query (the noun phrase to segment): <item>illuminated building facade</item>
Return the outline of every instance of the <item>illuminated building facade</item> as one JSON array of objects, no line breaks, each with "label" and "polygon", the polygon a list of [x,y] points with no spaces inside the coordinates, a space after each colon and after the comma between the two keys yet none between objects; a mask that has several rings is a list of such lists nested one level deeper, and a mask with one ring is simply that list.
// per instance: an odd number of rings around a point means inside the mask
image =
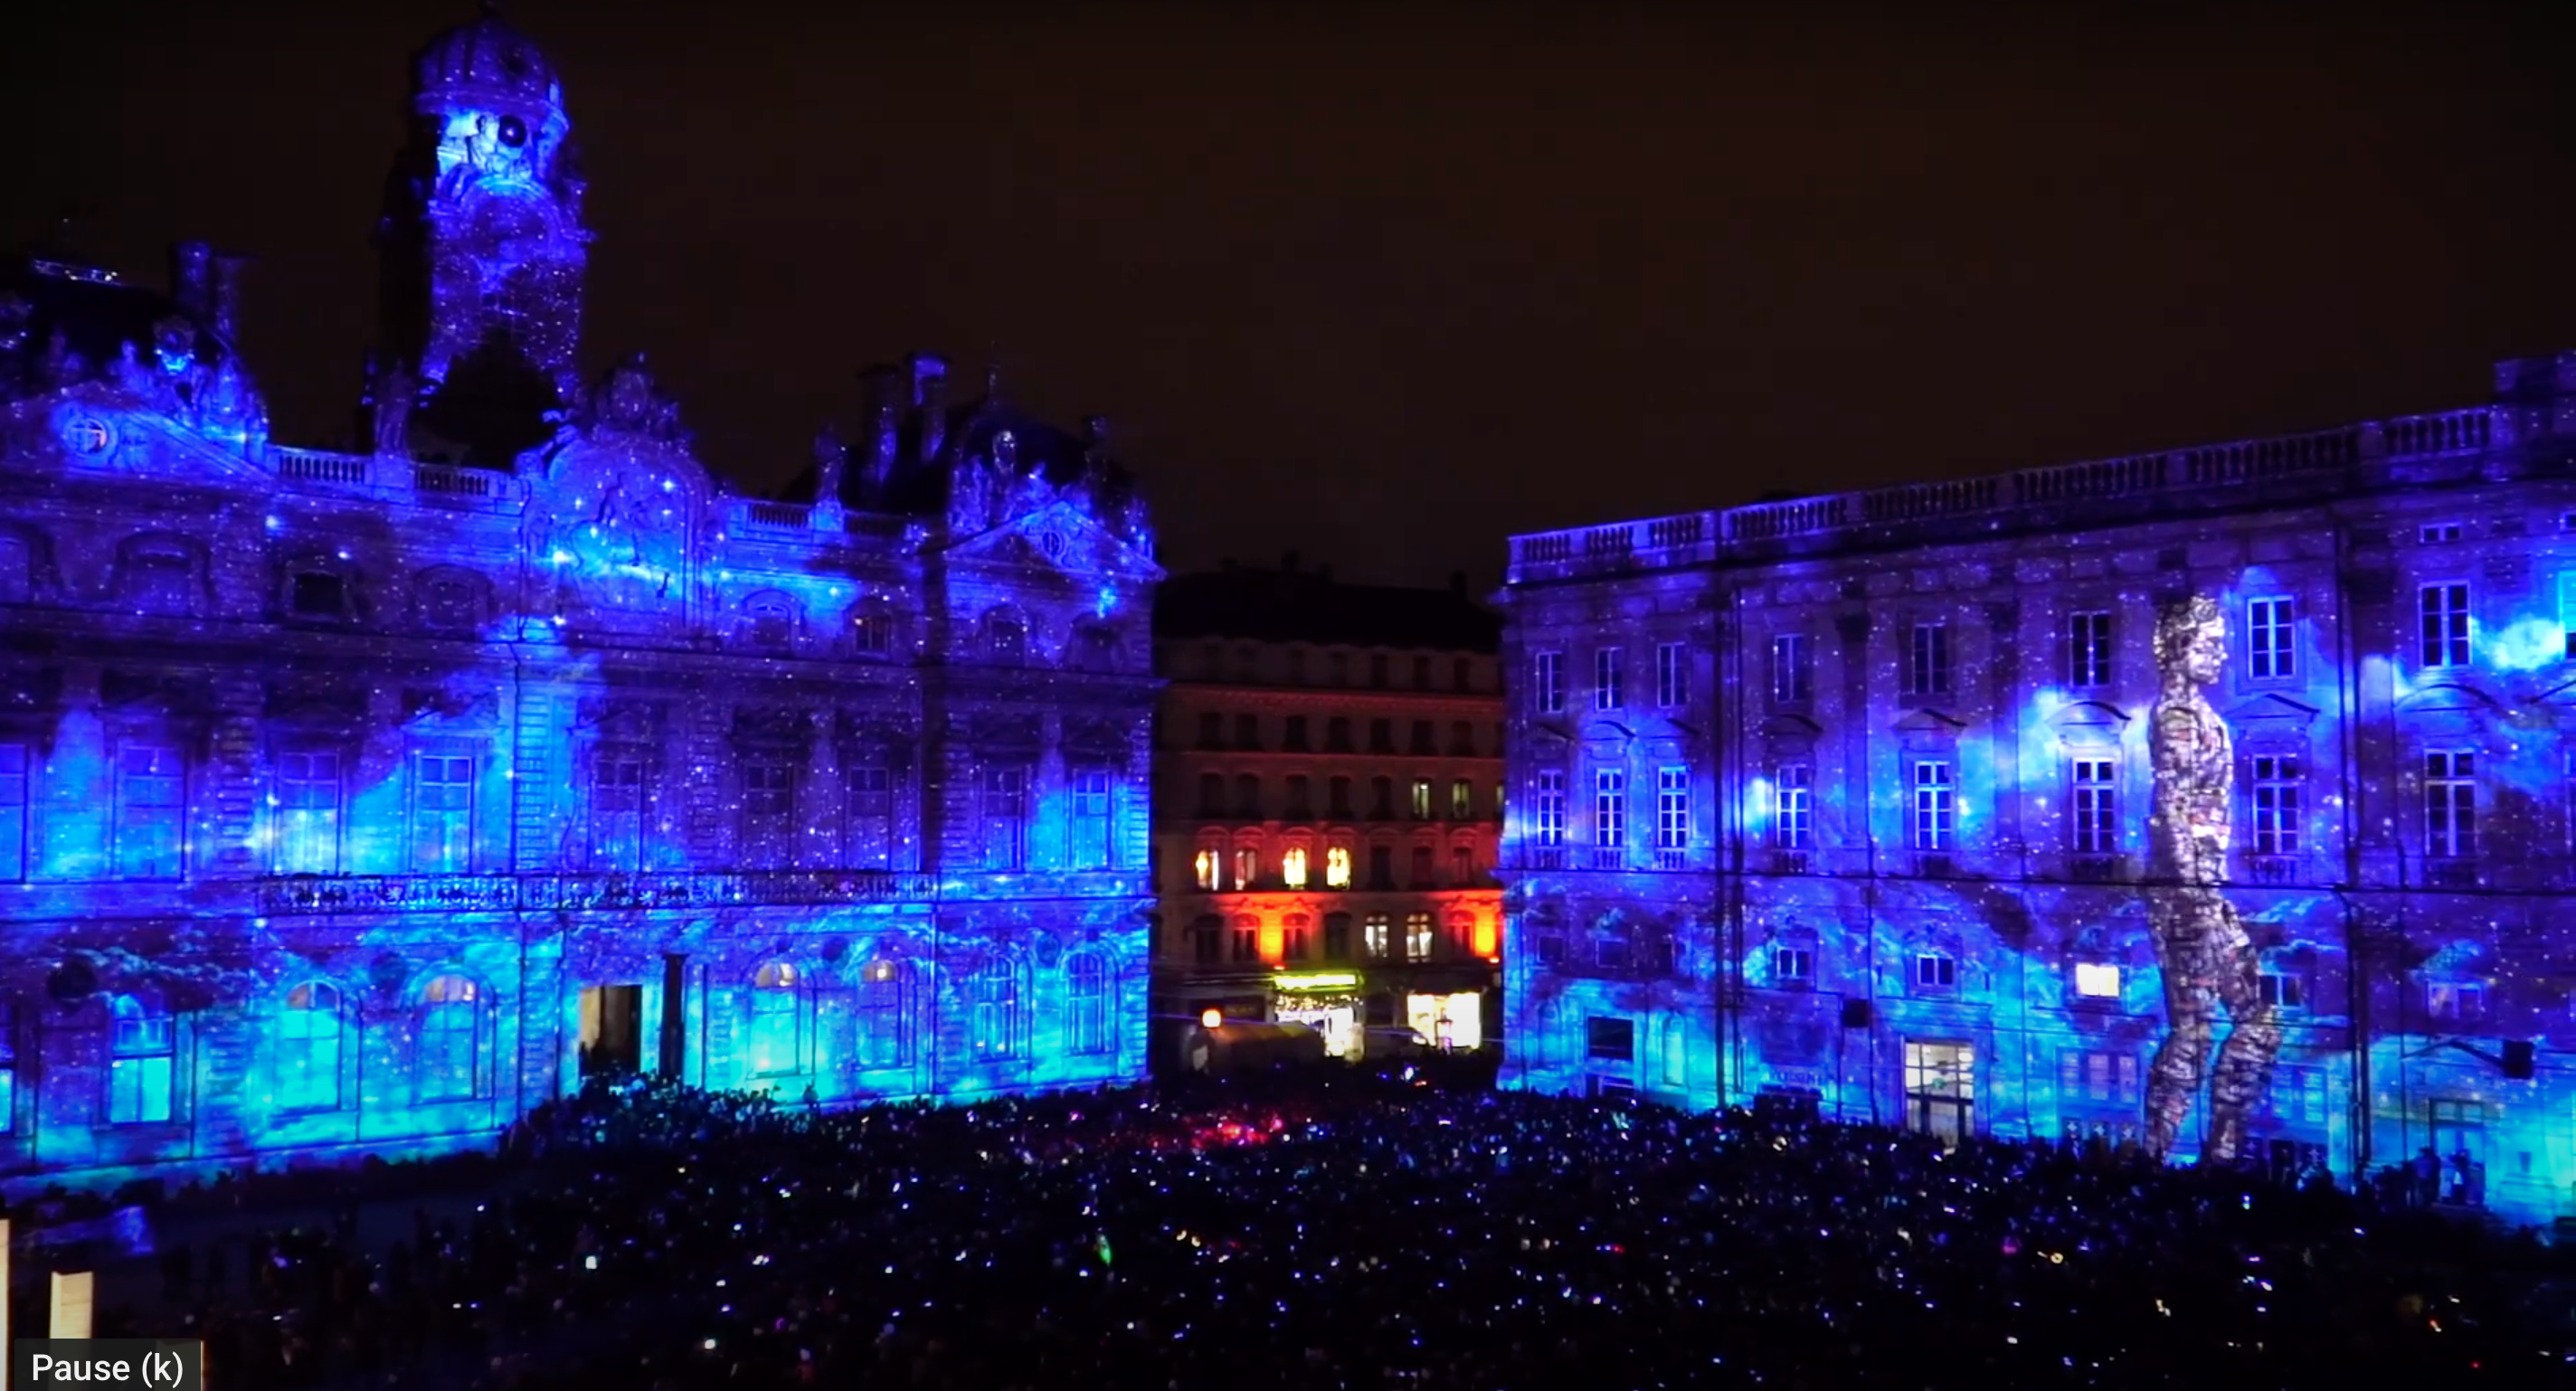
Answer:
[{"label": "illuminated building facade", "polygon": [[1187,1025],[1212,1007],[1230,1018],[1306,1023],[1325,1033],[1328,1049],[1354,1058],[1410,1027],[1429,1045],[1471,1049],[1491,1039],[1499,1021],[1500,889],[1493,873],[1500,829],[1502,701],[1496,658],[1500,623],[1456,585],[1445,591],[1350,585],[1289,556],[1278,570],[1243,567],[1174,578],[1161,588],[1155,613],[1157,667],[1168,679],[1160,715],[1155,829],[1161,908],[1155,965],[1155,1014]]},{"label": "illuminated building facade", "polygon": [[1787,1093],[1838,1115],[1936,1131],[2132,1142],[2169,1156],[2356,1176],[2435,1152],[2444,1195],[2533,1220],[2576,1209],[2576,354],[2502,364],[2490,405],[2307,434],[1516,538],[1506,599],[1512,815],[1505,842],[1511,1082],[1548,1091],[1630,1088],[1701,1108]]},{"label": "illuminated building facade", "polygon": [[592,1069],[636,1069],[795,1099],[954,1098],[1134,1078],[1144,1069],[1149,960],[1152,529],[1098,422],[1077,436],[1022,417],[997,392],[952,404],[936,358],[876,371],[856,446],[825,437],[789,496],[747,499],[710,478],[639,356],[587,384],[573,374],[586,240],[560,88],[534,45],[490,17],[438,37],[416,60],[416,127],[383,224],[388,314],[354,451],[278,447],[234,341],[235,267],[183,246],[168,295],[60,260],[10,264],[0,293],[0,1169],[45,1176],[474,1145]]}]

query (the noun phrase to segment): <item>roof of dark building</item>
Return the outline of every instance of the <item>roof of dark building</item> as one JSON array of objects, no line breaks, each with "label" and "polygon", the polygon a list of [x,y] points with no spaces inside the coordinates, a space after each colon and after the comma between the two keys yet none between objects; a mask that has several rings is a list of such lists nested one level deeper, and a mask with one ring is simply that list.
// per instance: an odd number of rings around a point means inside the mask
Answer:
[{"label": "roof of dark building", "polygon": [[1154,609],[1154,632],[1161,638],[1227,638],[1256,641],[1483,652],[1500,650],[1501,618],[1466,595],[1462,577],[1447,590],[1339,583],[1327,569],[1301,569],[1292,562],[1275,569],[1238,567],[1170,578],[1157,588]]},{"label": "roof of dark building", "polygon": [[[853,443],[843,478],[844,504],[865,510],[911,515],[935,515],[946,507],[953,468],[961,460],[991,453],[994,436],[1007,428],[1013,436],[1020,471],[1041,471],[1049,482],[1061,488],[1082,480],[1105,445],[1033,417],[995,396],[942,407],[943,428],[935,458],[922,462],[924,434],[930,415],[922,409],[904,409],[899,418],[895,465],[884,497],[863,497],[860,476],[865,442]],[[810,463],[775,492],[777,500],[804,503],[815,501],[816,468]],[[1112,491],[1134,487],[1133,475],[1116,461],[1103,456],[1098,467]]]},{"label": "roof of dark building", "polygon": [[110,273],[68,258],[59,260],[43,252],[0,258],[0,299],[16,295],[27,307],[25,352],[31,356],[45,353],[56,332],[62,335],[65,347],[94,369],[115,362],[129,341],[148,354],[154,345],[156,324],[178,311],[171,298],[161,291],[138,286]]}]

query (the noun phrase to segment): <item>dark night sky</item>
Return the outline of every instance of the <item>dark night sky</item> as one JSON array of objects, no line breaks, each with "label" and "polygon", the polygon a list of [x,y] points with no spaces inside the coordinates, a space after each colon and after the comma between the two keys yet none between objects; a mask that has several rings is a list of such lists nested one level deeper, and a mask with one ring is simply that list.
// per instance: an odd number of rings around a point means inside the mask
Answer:
[{"label": "dark night sky", "polygon": [[[2575,128],[2548,6],[2452,4],[2246,21],[1977,6],[1936,22],[1853,8],[1795,22],[1699,17],[1692,7],[1249,4],[608,4],[526,0],[507,9],[559,65],[592,184],[588,358],[646,348],[718,470],[763,489],[802,465],[816,424],[856,410],[855,368],[917,347],[950,351],[970,384],[995,343],[1013,395],[1062,420],[1105,409],[1149,487],[1176,567],[1299,550],[1351,577],[1437,585],[1452,568],[1496,580],[1507,533],[1742,502],[1769,488],[1844,489],[2268,433],[2479,400],[2490,358],[2576,346]],[[369,229],[401,122],[407,55],[469,0],[157,5],[94,0],[13,41],[44,110],[12,123],[0,237],[33,240],[68,199],[90,203],[85,250],[158,283],[166,242],[193,235],[257,255],[247,336],[284,439],[338,444],[374,313]]]}]

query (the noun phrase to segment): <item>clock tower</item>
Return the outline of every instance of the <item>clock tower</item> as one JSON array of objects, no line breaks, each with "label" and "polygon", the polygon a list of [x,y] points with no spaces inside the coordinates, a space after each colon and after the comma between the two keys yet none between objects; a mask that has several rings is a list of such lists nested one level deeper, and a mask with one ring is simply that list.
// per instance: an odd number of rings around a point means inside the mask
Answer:
[{"label": "clock tower", "polygon": [[382,366],[372,391],[377,447],[499,468],[550,435],[543,414],[577,395],[581,288],[589,236],[581,221],[582,190],[558,77],[543,53],[487,4],[480,18],[436,36],[414,59],[411,137],[395,168],[378,234],[384,285]]}]

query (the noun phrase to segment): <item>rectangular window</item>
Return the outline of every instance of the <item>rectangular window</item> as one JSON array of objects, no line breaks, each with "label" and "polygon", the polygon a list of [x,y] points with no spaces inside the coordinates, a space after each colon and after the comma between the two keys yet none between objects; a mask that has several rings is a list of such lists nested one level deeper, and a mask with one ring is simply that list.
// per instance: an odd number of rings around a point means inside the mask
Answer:
[{"label": "rectangular window", "polygon": [[2422,524],[2419,529],[2419,542],[2423,544],[2438,544],[2456,542],[2462,538],[2464,528],[2457,521]]},{"label": "rectangular window", "polygon": [[2426,754],[2425,784],[2426,856],[2438,859],[2466,859],[2476,854],[2476,790],[2474,753],[2463,751],[2431,751]]},{"label": "rectangular window", "polygon": [[1657,799],[1655,837],[1655,848],[1661,851],[1686,851],[1690,844],[1691,799],[1688,768],[1668,767],[1657,770]]},{"label": "rectangular window", "polygon": [[1353,878],[1352,851],[1349,846],[1337,844],[1326,848],[1325,877],[1326,887],[1334,889],[1350,889]]},{"label": "rectangular window", "polygon": [[413,867],[420,873],[464,873],[471,869],[471,819],[475,762],[470,756],[422,752],[415,754],[411,837]]},{"label": "rectangular window", "polygon": [[896,836],[895,813],[895,772],[890,766],[862,762],[846,769],[848,796],[851,867],[865,869],[888,869],[893,868]]},{"label": "rectangular window", "polygon": [[1418,821],[1431,819],[1433,807],[1433,783],[1427,779],[1414,779],[1409,785],[1409,805],[1411,818]]},{"label": "rectangular window", "polygon": [[2303,1010],[2306,1005],[2306,982],[2304,976],[2288,971],[2265,971],[2258,976],[2260,1002],[2267,1007],[2288,1011]]},{"label": "rectangular window", "polygon": [[2303,784],[2301,760],[2297,755],[2255,755],[2249,761],[2249,789],[2253,854],[2271,856],[2294,856],[2301,850]]},{"label": "rectangular window", "polygon": [[1250,845],[1236,846],[1232,853],[1232,887],[1238,891],[1253,889],[1260,881],[1261,874],[1260,855],[1258,849]]},{"label": "rectangular window", "polygon": [[2480,1020],[2484,1015],[2484,983],[2436,981],[2426,985],[2427,1014],[2435,1020],[2456,1022]]},{"label": "rectangular window", "polygon": [[1370,724],[1369,751],[1373,753],[1392,754],[1397,752],[1393,736],[1393,721],[1389,719],[1373,719]]},{"label": "rectangular window", "polygon": [[2117,848],[2117,764],[2114,759],[2086,757],[2071,761],[2072,786],[2071,793],[2070,848],[2079,855],[2108,855]]},{"label": "rectangular window", "polygon": [[601,744],[594,749],[589,816],[590,856],[593,869],[629,871],[640,870],[643,816],[646,798],[646,761],[643,747],[625,744]]},{"label": "rectangular window", "polygon": [[1917,695],[1945,694],[1950,690],[1950,655],[1946,623],[1915,624],[1911,630],[1908,670],[1908,692]]},{"label": "rectangular window", "polygon": [[1466,846],[1454,846],[1451,853],[1451,886],[1463,888],[1476,886],[1478,878],[1474,849]]},{"label": "rectangular window", "polygon": [[2112,685],[2113,641],[2113,616],[2108,610],[2072,613],[2069,618],[2068,641],[2069,685],[2078,689],[2097,688]]},{"label": "rectangular window", "polygon": [[1434,948],[1434,918],[1432,912],[1408,912],[1405,921],[1405,959],[1410,962],[1423,962],[1431,959]]},{"label": "rectangular window", "polygon": [[1193,875],[1195,887],[1204,892],[1217,892],[1223,890],[1224,876],[1224,851],[1214,847],[1203,847],[1196,851],[1193,860]]},{"label": "rectangular window", "polygon": [[2427,668],[2457,668],[2470,664],[2470,590],[2466,582],[2446,582],[2422,586],[2419,597],[2421,665]]},{"label": "rectangular window", "polygon": [[2290,679],[2297,674],[2297,664],[2294,637],[2294,603],[2289,597],[2273,596],[2252,599],[2248,609],[2248,674],[2251,679],[2261,681]]},{"label": "rectangular window", "polygon": [[1409,887],[1418,890],[1427,890],[1435,887],[1436,857],[1436,847],[1428,845],[1418,845],[1411,848],[1410,861],[1411,873]]},{"label": "rectangular window", "polygon": [[1071,870],[1099,870],[1111,867],[1112,781],[1110,770],[1103,768],[1080,768],[1073,773],[1070,822],[1071,842]]},{"label": "rectangular window", "polygon": [[1352,780],[1347,776],[1334,776],[1329,780],[1327,818],[1336,821],[1349,821],[1357,818],[1352,798]]},{"label": "rectangular window", "polygon": [[1370,858],[1371,872],[1368,883],[1370,889],[1378,891],[1388,891],[1396,888],[1393,864],[1394,848],[1388,845],[1378,844],[1370,846]]},{"label": "rectangular window", "polygon": [[2113,1105],[2135,1105],[2141,1098],[2141,1071],[2139,1058],[2135,1054],[2070,1049],[2061,1051],[2061,1101]]},{"label": "rectangular window", "polygon": [[1203,712],[1198,717],[1198,748],[1206,752],[1224,749],[1223,713]]},{"label": "rectangular window", "polygon": [[1392,952],[1392,915],[1382,912],[1374,912],[1364,915],[1362,927],[1364,952],[1371,959],[1385,959]]},{"label": "rectangular window", "polygon": [[1323,955],[1327,962],[1339,963],[1349,961],[1352,943],[1352,917],[1346,913],[1327,913],[1324,919]]},{"label": "rectangular window", "polygon": [[1593,1016],[1586,1019],[1586,1056],[1588,1060],[1629,1063],[1635,1059],[1635,1022],[1626,1018]]},{"label": "rectangular window", "polygon": [[2120,997],[2122,988],[2122,971],[2117,965],[2105,963],[2079,963],[2074,967],[2073,980],[2076,995],[2081,999],[2117,1001]]},{"label": "rectangular window", "polygon": [[1238,751],[1260,751],[1262,747],[1260,732],[1260,719],[1257,714],[1241,713],[1235,716],[1234,725],[1233,748]]},{"label": "rectangular window", "polygon": [[1812,767],[1803,763],[1781,764],[1774,772],[1772,841],[1781,849],[1804,850],[1812,843]]},{"label": "rectangular window", "polygon": [[178,879],[182,871],[184,776],[178,750],[167,746],[124,744],[118,748],[114,858],[118,872],[126,878],[152,880]]},{"label": "rectangular window", "polygon": [[1685,644],[1664,642],[1656,647],[1656,689],[1658,706],[1669,709],[1686,706],[1689,701],[1688,660]]},{"label": "rectangular window", "polygon": [[1624,843],[1625,777],[1623,770],[1603,769],[1595,771],[1594,844],[1602,848],[1618,848]]},{"label": "rectangular window", "polygon": [[1411,723],[1408,752],[1417,756],[1435,756],[1438,752],[1434,720],[1416,720]]},{"label": "rectangular window", "polygon": [[176,1052],[174,1021],[169,1015],[136,1010],[131,997],[118,997],[111,1044],[107,1121],[114,1125],[163,1124],[173,1119]]},{"label": "rectangular window", "polygon": [[1807,704],[1812,698],[1812,664],[1808,637],[1801,632],[1773,635],[1770,646],[1770,683],[1771,699],[1775,705],[1795,706]]},{"label": "rectangular window", "polygon": [[1814,977],[1813,951],[1808,948],[1781,947],[1773,949],[1771,957],[1771,976],[1775,986],[1803,986],[1812,984]]},{"label": "rectangular window", "polygon": [[2322,1126],[2329,1122],[2327,1069],[2313,1066],[2284,1064],[2274,1067],[2270,1080],[2269,1101],[2274,1119],[2286,1124]]},{"label": "rectangular window", "polygon": [[[31,782],[28,746],[22,743],[0,743],[0,882],[14,882],[26,878],[30,856],[28,844],[28,814]],[[5,1132],[7,1117],[0,1114],[0,1132]]]},{"label": "rectangular window", "polygon": [[1230,959],[1236,963],[1250,963],[1259,961],[1259,928],[1257,919],[1246,917],[1237,919],[1231,931]]},{"label": "rectangular window", "polygon": [[1593,706],[1596,710],[1608,711],[1624,709],[1624,687],[1623,650],[1616,648],[1596,649]]},{"label": "rectangular window", "polygon": [[763,760],[743,763],[740,772],[742,801],[740,827],[741,840],[737,862],[742,868],[755,870],[789,868],[794,862],[796,769],[781,760]]},{"label": "rectangular window", "polygon": [[1294,822],[1312,821],[1314,815],[1311,798],[1311,779],[1308,775],[1292,774],[1285,779],[1285,806],[1283,810],[1283,819]]},{"label": "rectangular window", "polygon": [[1568,816],[1566,778],[1562,770],[1543,770],[1536,773],[1533,790],[1533,814],[1536,844],[1543,847],[1555,847],[1565,844]]},{"label": "rectangular window", "polygon": [[1017,871],[1026,867],[1028,816],[1027,770],[1019,767],[994,767],[983,770],[980,812],[985,867],[990,870]]},{"label": "rectangular window", "polygon": [[275,767],[276,867],[280,874],[327,874],[337,871],[341,796],[340,761],[337,751],[282,751]]},{"label": "rectangular window", "polygon": [[1534,699],[1537,712],[1543,714],[1561,713],[1565,707],[1563,654],[1559,652],[1539,652],[1534,657]]},{"label": "rectangular window", "polygon": [[1913,978],[1916,988],[1936,991],[1954,989],[1957,982],[1957,963],[1955,958],[1942,953],[1922,953],[1915,956]]},{"label": "rectangular window", "polygon": [[1454,779],[1450,785],[1449,808],[1449,818],[1456,821],[1469,821],[1475,818],[1473,783],[1465,779]]},{"label": "rectangular window", "polygon": [[1953,842],[1955,810],[1951,765],[1947,761],[1917,760],[1912,769],[1912,817],[1911,834],[1914,849],[1921,852],[1938,853],[1949,851]]},{"label": "rectangular window", "polygon": [[1292,715],[1284,718],[1283,727],[1282,750],[1292,752],[1307,752],[1309,744],[1309,717],[1302,715]]}]

